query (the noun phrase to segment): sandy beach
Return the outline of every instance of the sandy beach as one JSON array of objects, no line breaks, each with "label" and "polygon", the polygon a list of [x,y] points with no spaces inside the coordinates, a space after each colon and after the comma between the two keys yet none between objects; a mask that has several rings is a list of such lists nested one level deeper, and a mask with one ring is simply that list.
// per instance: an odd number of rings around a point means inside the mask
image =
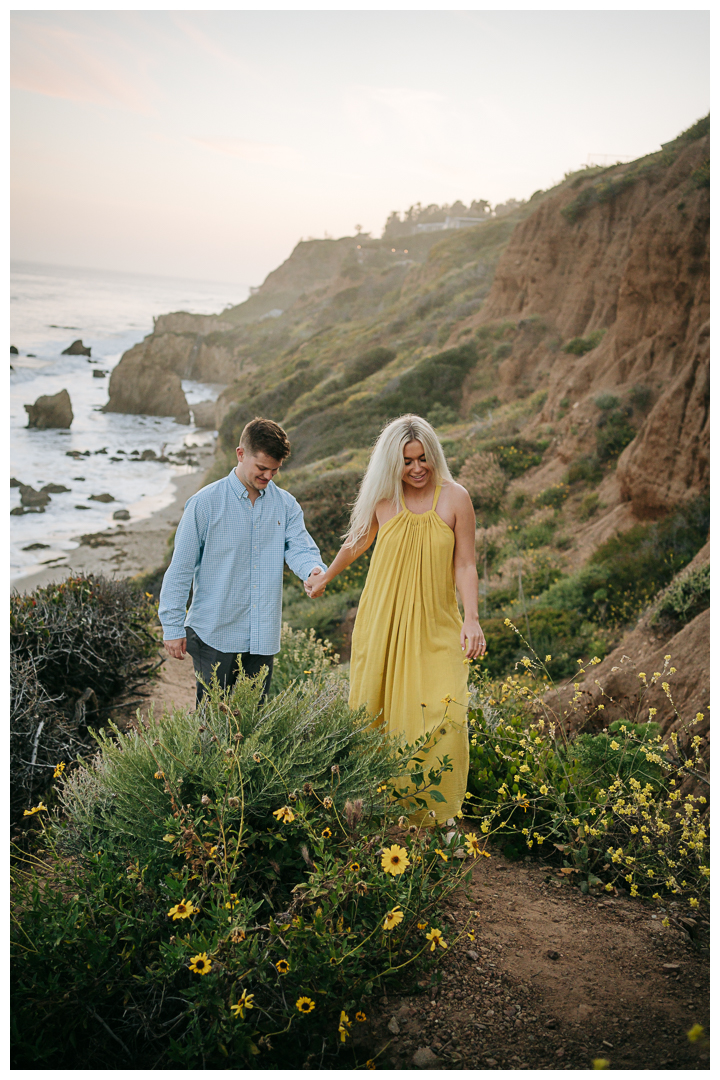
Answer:
[{"label": "sandy beach", "polygon": [[193,448],[199,463],[196,470],[174,478],[175,496],[173,502],[148,517],[126,526],[119,524],[114,528],[91,534],[79,534],[73,538],[81,545],[51,566],[11,580],[11,589],[21,592],[28,592],[38,587],[57,582],[77,573],[98,573],[110,577],[131,577],[151,571],[162,565],[168,556],[168,540],[181,517],[186,500],[203,486],[206,473],[213,460],[215,446],[211,444]]}]

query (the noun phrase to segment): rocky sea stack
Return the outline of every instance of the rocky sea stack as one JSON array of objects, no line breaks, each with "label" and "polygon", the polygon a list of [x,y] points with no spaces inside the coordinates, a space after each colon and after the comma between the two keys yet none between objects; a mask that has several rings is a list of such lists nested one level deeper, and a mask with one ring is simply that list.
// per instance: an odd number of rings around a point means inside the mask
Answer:
[{"label": "rocky sea stack", "polygon": [[163,416],[172,416],[177,423],[190,424],[190,413],[181,382],[180,376],[158,358],[148,364],[150,347],[147,339],[125,353],[111,375],[109,386],[109,401],[102,411],[133,414]]},{"label": "rocky sea stack", "polygon": [[73,420],[73,414],[70,397],[67,390],[63,389],[57,394],[40,396],[33,405],[26,404],[24,407],[28,414],[28,428],[47,429],[52,428],[69,429]]}]

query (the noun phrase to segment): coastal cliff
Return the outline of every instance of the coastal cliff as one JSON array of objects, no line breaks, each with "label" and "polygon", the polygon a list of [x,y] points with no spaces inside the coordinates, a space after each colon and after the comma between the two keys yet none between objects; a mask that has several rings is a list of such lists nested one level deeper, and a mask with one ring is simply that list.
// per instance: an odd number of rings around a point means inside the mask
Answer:
[{"label": "coastal cliff", "polygon": [[[368,447],[382,421],[404,409],[393,386],[407,386],[415,370],[425,389],[412,407],[451,421],[468,421],[494,399],[501,408],[542,392],[545,401],[521,425],[530,439],[551,425],[554,430],[540,466],[524,479],[529,490],[554,481],[574,459],[593,453],[600,412],[594,400],[600,395],[618,398],[607,421],[626,442],[601,494],[610,508],[624,502],[635,519],[661,516],[680,499],[708,488],[709,266],[709,123],[703,120],[652,156],[626,165],[579,171],[550,192],[540,192],[510,215],[438,239],[438,233],[383,240],[360,237],[303,242],[246,302],[213,317],[175,313],[158,318],[153,334],[123,357],[111,380],[109,408],[122,409],[126,400],[138,401],[138,375],[161,372],[164,415],[185,414],[174,376],[228,384],[215,408],[223,452],[231,452],[245,419],[259,411],[269,412],[289,429],[294,447],[291,468],[337,452],[341,444],[322,433],[342,429],[345,449]],[[451,388],[432,385],[422,361],[458,345],[476,350]],[[392,361],[360,378],[346,376],[359,357],[378,346],[393,351]]]}]

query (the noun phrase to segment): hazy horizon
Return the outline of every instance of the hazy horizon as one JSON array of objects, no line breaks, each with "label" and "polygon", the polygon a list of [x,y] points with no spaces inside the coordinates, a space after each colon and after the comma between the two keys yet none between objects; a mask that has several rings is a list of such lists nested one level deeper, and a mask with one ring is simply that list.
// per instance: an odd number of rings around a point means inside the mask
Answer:
[{"label": "hazy horizon", "polygon": [[11,18],[12,86],[11,237],[13,261],[258,286],[302,238],[352,235],[357,224],[378,237],[389,213],[419,202],[526,199],[598,155],[632,159],[654,151],[709,111],[709,13],[705,11],[273,11],[13,11]]}]

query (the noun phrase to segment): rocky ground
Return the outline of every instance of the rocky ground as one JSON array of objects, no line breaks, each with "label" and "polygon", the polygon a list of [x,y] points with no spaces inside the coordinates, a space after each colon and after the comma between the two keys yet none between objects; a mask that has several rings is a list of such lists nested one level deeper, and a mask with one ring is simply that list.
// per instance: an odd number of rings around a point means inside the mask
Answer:
[{"label": "rocky ground", "polygon": [[[678,901],[661,908],[619,895],[584,896],[568,879],[537,860],[510,862],[491,848],[490,858],[480,857],[473,866],[472,881],[452,898],[446,910],[447,934],[460,936],[440,959],[441,980],[436,986],[426,975],[404,995],[379,997],[365,1024],[353,1023],[351,1052],[359,1064],[371,1060],[377,1069],[590,1069],[597,1058],[606,1060],[610,1069],[709,1069],[709,1046],[706,1040],[690,1042],[686,1034],[696,1023],[709,1031],[709,914],[689,911]],[[172,704],[191,706],[194,700],[194,674],[188,657],[185,661],[166,660],[142,711]],[[316,1068],[319,1064],[309,1060],[303,1067]]]}]

